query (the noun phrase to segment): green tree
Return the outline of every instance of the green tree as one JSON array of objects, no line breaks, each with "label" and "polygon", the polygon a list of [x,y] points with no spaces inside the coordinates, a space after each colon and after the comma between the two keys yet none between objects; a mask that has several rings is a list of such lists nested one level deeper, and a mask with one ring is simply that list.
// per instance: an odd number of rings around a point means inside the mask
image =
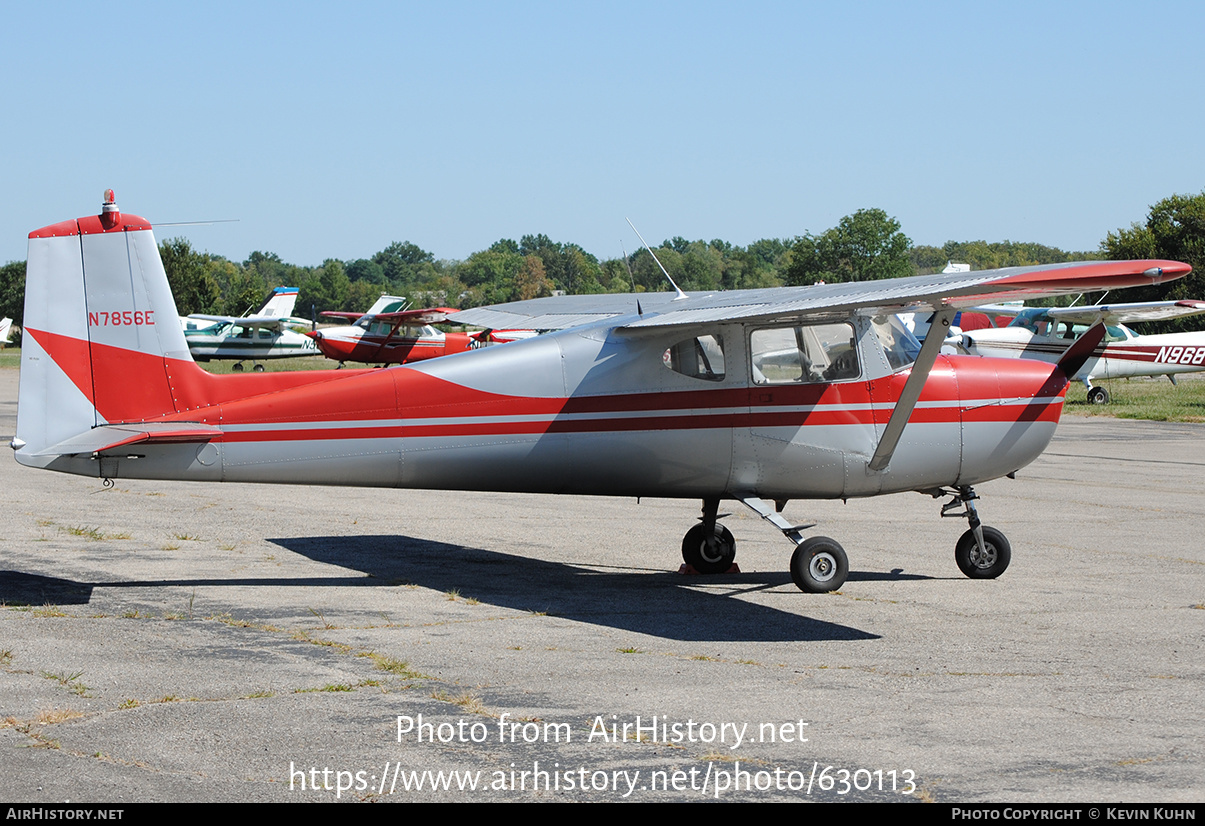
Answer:
[{"label": "green tree", "polygon": [[159,245],[160,254],[177,307],[179,315],[202,314],[215,314],[220,308],[222,290],[210,267],[210,256],[193,250],[189,241],[183,238],[168,239]]},{"label": "green tree", "polygon": [[394,242],[385,249],[373,256],[372,261],[382,269],[388,282],[396,288],[415,282],[423,264],[434,262],[433,254],[422,249],[413,243],[407,242]]},{"label": "green tree", "polygon": [[785,282],[790,285],[808,285],[820,280],[827,282],[867,281],[911,275],[915,272],[908,256],[912,241],[900,231],[900,223],[880,209],[863,209],[841,219],[838,225],[819,236],[807,234],[796,239],[792,249],[792,259],[785,275]]},{"label": "green tree", "polygon": [[351,284],[341,261],[334,259],[327,259],[320,268],[313,269],[300,285],[297,306],[305,312],[314,307],[319,313],[325,310],[346,311],[358,309],[350,306]]},{"label": "green tree", "polygon": [[[1205,295],[1205,192],[1197,195],[1174,195],[1160,201],[1151,207],[1145,224],[1134,223],[1130,228],[1110,232],[1100,247],[1108,259],[1127,260],[1150,258],[1181,261],[1192,265],[1194,271],[1187,277],[1165,284],[1126,290],[1124,301],[1200,299]],[[1143,330],[1166,332],[1196,329],[1200,326],[1199,319],[1188,318],[1146,325]]]},{"label": "green tree", "polygon": [[348,276],[353,285],[361,282],[381,286],[387,285],[388,281],[384,268],[374,260],[368,259],[357,259],[347,263],[346,270]]},{"label": "green tree", "polygon": [[[0,318],[7,317],[12,318],[15,326],[20,327],[23,323],[26,265],[25,261],[13,261],[0,268]],[[13,340],[17,341],[15,334]]]},{"label": "green tree", "polygon": [[526,256],[515,278],[515,287],[514,296],[516,300],[526,300],[551,295],[553,288],[552,282],[547,278],[545,269],[542,259],[538,256],[533,254]]}]

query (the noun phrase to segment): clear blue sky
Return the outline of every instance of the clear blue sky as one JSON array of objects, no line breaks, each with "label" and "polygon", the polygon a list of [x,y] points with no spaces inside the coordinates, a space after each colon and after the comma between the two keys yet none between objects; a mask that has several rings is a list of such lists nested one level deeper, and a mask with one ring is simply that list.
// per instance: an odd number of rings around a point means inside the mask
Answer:
[{"label": "clear blue sky", "polygon": [[501,238],[541,232],[609,259],[638,246],[624,219],[628,216],[651,242],[674,236],[748,242],[823,231],[860,207],[886,209],[916,244],[975,239],[1036,241],[1070,249],[1095,249],[1108,231],[1144,219],[1149,206],[1165,196],[1205,190],[1202,60],[1205,2],[624,3],[620,2],[144,3],[95,2],[5,3],[3,10],[3,225],[0,262],[24,258],[28,230],[97,211],[104,188],[115,188],[121,208],[159,223],[237,217],[237,224],[159,228],[159,238],[186,235],[197,248],[240,260],[257,248],[303,265],[368,256],[396,240],[410,240],[441,258],[463,258]]}]

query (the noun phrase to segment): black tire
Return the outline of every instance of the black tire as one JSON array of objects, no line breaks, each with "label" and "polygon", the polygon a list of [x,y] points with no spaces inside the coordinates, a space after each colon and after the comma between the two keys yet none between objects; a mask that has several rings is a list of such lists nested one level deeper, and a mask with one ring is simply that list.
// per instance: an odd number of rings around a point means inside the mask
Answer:
[{"label": "black tire", "polygon": [[244,372],[244,366],[241,362],[237,362],[231,366],[231,372]]},{"label": "black tire", "polygon": [[847,555],[840,544],[828,537],[812,537],[800,544],[793,553],[790,566],[792,579],[801,590],[808,593],[825,593],[839,590],[847,579],[849,568]]},{"label": "black tire", "polygon": [[701,574],[718,574],[727,572],[732,566],[736,554],[735,539],[727,528],[717,523],[710,541],[706,527],[701,523],[691,528],[686,534],[682,543],[682,560]]},{"label": "black tire", "polygon": [[265,366],[261,364],[255,364],[253,368],[254,372],[261,373],[265,371]]},{"label": "black tire", "polygon": [[1087,397],[1088,402],[1092,404],[1107,404],[1110,400],[1110,395],[1107,389],[1101,386],[1092,387],[1088,392]]},{"label": "black tire", "polygon": [[963,574],[970,578],[979,579],[993,579],[999,577],[1007,568],[1011,560],[1011,547],[1005,536],[998,529],[983,526],[982,531],[987,554],[985,558],[981,556],[973,531],[969,530],[963,534],[956,545],[955,554],[956,563]]}]

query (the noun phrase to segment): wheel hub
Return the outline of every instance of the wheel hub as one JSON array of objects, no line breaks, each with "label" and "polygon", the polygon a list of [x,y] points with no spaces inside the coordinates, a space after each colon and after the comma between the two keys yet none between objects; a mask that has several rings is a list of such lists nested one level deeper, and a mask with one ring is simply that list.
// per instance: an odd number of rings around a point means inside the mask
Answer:
[{"label": "wheel hub", "polygon": [[995,547],[991,544],[985,543],[985,551],[981,552],[977,547],[972,550],[971,555],[971,561],[979,568],[989,568],[997,563],[997,553]]},{"label": "wheel hub", "polygon": [[809,565],[809,570],[813,578],[820,582],[825,582],[833,577],[836,567],[835,559],[830,555],[826,554],[817,554],[811,561]]},{"label": "wheel hub", "polygon": [[720,562],[724,557],[724,552],[721,543],[712,538],[703,542],[700,548],[700,555],[706,562]]}]

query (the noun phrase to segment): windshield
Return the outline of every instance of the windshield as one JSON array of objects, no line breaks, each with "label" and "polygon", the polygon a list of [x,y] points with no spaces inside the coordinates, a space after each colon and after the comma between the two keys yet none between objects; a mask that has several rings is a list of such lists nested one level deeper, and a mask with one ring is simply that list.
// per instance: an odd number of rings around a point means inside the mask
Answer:
[{"label": "windshield", "polygon": [[898,370],[910,365],[916,360],[921,347],[920,343],[895,314],[888,316],[877,316],[872,321],[874,329],[892,370]]}]

